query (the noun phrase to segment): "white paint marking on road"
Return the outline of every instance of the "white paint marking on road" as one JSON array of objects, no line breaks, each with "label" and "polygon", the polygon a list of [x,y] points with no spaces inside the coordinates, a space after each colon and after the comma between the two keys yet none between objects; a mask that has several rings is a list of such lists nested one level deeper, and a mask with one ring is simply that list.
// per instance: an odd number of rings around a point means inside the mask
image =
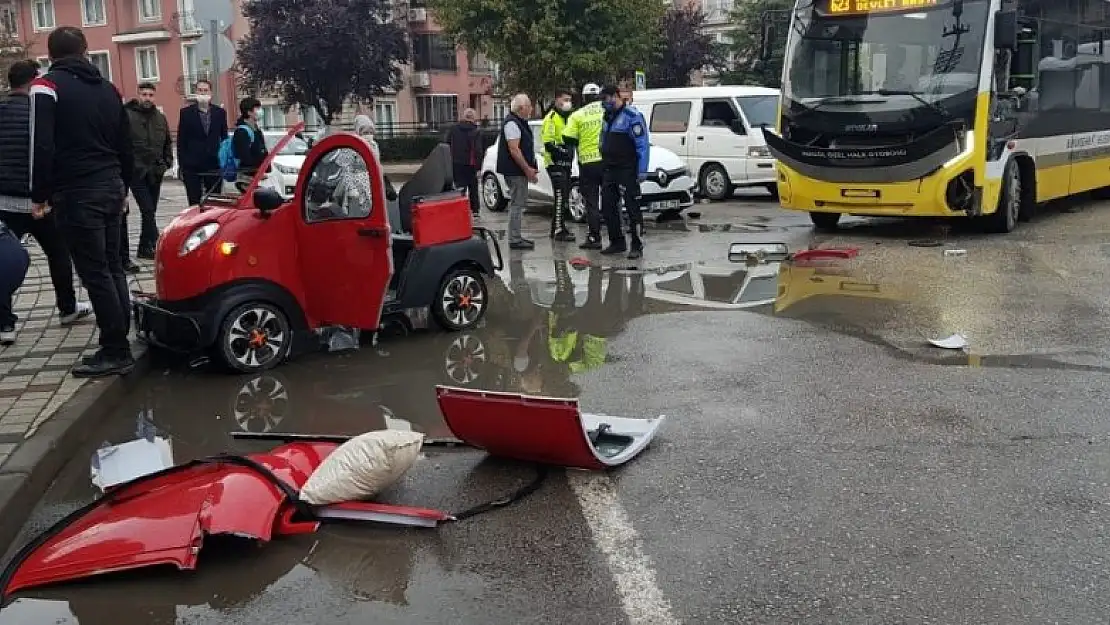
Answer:
[{"label": "white paint marking on road", "polygon": [[658,586],[652,561],[644,552],[640,538],[618,498],[615,486],[611,479],[603,473],[574,470],[567,470],[568,481],[578,500],[597,547],[606,556],[609,568],[622,602],[622,606],[632,625],[680,625],[678,619],[674,617],[672,607]]}]

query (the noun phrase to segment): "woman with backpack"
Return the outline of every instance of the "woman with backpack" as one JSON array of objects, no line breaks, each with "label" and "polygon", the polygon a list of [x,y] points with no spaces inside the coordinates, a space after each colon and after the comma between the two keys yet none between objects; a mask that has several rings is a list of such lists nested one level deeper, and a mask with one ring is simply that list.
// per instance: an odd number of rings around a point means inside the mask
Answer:
[{"label": "woman with backpack", "polygon": [[234,156],[237,162],[237,175],[235,184],[241,193],[246,191],[258,169],[267,157],[268,151],[262,130],[259,124],[262,117],[262,108],[259,99],[248,97],[241,100],[239,107],[241,114],[236,123],[236,127],[232,139],[232,147]]}]

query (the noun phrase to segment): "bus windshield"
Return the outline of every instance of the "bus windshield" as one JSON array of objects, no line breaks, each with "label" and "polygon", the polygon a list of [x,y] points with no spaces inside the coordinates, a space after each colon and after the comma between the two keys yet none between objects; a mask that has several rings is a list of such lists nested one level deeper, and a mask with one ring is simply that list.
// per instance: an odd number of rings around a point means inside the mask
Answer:
[{"label": "bus windshield", "polygon": [[985,0],[955,0],[912,11],[859,13],[839,15],[827,10],[831,5],[843,7],[842,0],[803,1],[798,8],[786,56],[784,95],[791,100],[810,106],[824,100],[856,99],[860,96],[905,100],[907,108],[934,103],[957,94],[977,89],[989,7]]}]

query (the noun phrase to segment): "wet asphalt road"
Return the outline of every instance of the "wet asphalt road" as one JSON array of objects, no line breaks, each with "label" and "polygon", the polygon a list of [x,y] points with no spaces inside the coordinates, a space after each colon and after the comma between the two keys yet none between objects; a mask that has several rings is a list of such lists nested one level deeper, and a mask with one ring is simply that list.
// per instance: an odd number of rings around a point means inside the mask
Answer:
[{"label": "wet asphalt road", "polygon": [[[356,433],[375,428],[411,427],[434,436],[446,435],[430,388],[439,383],[580,398],[590,411],[631,416],[669,416],[655,444],[632,464],[607,475],[557,475],[536,495],[504,510],[433,531],[330,526],[313,536],[283,539],[259,548],[214,543],[197,572],[132,575],[30,593],[0,613],[0,624],[275,623],[855,623],[1105,623],[1110,612],[1110,549],[1107,530],[1110,472],[1105,404],[1110,370],[1108,208],[1086,203],[1067,213],[1053,212],[1009,236],[988,237],[925,223],[851,221],[838,235],[813,235],[806,216],[782,212],[758,198],[707,207],[685,230],[652,228],[642,272],[570,269],[564,261],[578,251],[545,248],[513,259],[496,291],[487,326],[475,332],[389,338],[352,354],[312,356],[257,378],[168,370],[150,381],[67,467],[34,514],[27,536],[94,496],[87,459],[100,442],[123,442],[153,428],[171,439],[176,462],[221,451],[260,449],[228,437],[231,430]],[[387,499],[455,510],[499,495],[530,476],[529,469],[469,452],[430,451]],[[819,269],[796,267],[749,275],[724,260],[728,242],[737,240],[859,246],[859,259]],[[551,357],[546,341],[551,330],[606,338],[606,363],[578,374]],[[924,340],[959,332],[969,339],[968,354],[927,347]],[[544,226],[538,217],[528,222],[540,241]],[[909,246],[916,239],[937,240],[940,247]]]}]

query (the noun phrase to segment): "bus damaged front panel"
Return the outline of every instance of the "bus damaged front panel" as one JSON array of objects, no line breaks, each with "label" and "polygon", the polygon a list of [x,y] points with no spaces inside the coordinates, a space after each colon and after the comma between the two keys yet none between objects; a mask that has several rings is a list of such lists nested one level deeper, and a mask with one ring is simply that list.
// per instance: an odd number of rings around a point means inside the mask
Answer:
[{"label": "bus damaged front panel", "polygon": [[777,134],[766,130],[768,147],[778,160],[780,202],[784,208],[812,212],[889,216],[972,216],[992,212],[997,204],[999,181],[989,182],[986,160],[993,56],[982,52],[989,47],[995,0],[910,2],[880,11],[838,13],[836,0],[802,0],[795,12],[784,58],[781,113]]}]

